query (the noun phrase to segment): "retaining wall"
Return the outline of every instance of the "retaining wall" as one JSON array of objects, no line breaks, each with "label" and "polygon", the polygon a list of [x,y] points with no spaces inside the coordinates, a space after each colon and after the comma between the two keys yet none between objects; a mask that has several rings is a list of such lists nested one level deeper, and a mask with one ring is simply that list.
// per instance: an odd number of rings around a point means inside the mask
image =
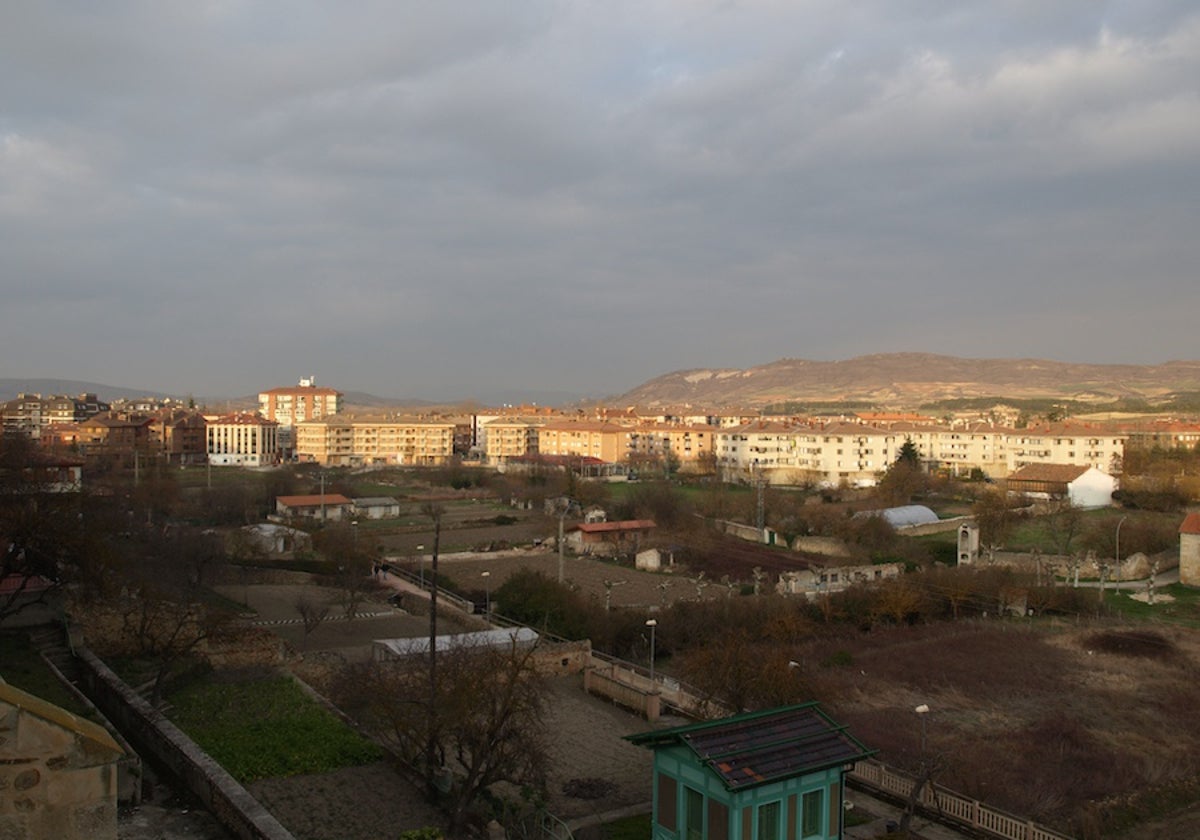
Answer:
[{"label": "retaining wall", "polygon": [[152,756],[180,779],[231,833],[241,840],[294,840],[293,836],[223,768],[181,731],[135,692],[89,650],[81,648],[76,651],[80,663],[85,692],[118,728],[132,736],[135,745],[143,754]]}]

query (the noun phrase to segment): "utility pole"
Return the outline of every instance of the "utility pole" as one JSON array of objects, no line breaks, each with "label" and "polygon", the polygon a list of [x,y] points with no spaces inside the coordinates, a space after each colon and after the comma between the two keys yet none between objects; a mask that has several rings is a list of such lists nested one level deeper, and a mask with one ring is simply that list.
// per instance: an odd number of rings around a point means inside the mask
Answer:
[{"label": "utility pole", "polygon": [[442,506],[431,501],[423,506],[422,511],[433,519],[434,531],[431,562],[429,644],[429,693],[427,713],[427,727],[426,760],[427,783],[431,796],[437,795],[436,773],[437,717],[437,683],[436,668],[438,575],[437,571],[440,540],[440,529],[443,510]]}]

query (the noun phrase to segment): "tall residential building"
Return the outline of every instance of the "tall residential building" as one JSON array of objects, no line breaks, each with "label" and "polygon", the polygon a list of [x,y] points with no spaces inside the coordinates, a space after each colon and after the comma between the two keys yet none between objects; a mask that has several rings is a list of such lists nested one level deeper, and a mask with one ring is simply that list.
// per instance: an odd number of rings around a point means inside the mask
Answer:
[{"label": "tall residential building", "polygon": [[265,418],[278,424],[278,436],[280,448],[285,457],[290,457],[295,447],[294,429],[300,423],[311,420],[323,420],[343,411],[343,394],[333,389],[316,386],[315,377],[301,378],[297,386],[276,388],[259,393],[259,413]]}]

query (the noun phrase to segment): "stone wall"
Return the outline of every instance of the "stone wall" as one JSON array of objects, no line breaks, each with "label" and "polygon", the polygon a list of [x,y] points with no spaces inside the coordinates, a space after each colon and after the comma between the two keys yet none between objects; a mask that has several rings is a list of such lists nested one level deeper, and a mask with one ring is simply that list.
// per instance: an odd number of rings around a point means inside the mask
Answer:
[{"label": "stone wall", "polygon": [[77,651],[81,663],[85,692],[117,727],[131,736],[137,748],[145,755],[151,755],[175,774],[234,836],[243,840],[295,840],[290,833],[226,771],[159,712],[154,709],[93,654],[84,648]]}]

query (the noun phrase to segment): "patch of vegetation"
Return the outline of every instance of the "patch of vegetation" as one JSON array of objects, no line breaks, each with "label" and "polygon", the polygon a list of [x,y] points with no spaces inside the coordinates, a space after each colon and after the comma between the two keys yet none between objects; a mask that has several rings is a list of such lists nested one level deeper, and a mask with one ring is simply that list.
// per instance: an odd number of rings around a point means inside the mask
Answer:
[{"label": "patch of vegetation", "polygon": [[1150,630],[1134,630],[1126,629],[1119,631],[1100,631],[1085,636],[1081,641],[1081,645],[1087,649],[1137,658],[1147,658],[1163,660],[1174,659],[1179,652],[1173,642],[1157,632]]},{"label": "patch of vegetation", "polygon": [[644,840],[652,835],[652,815],[645,814],[625,818],[606,824],[601,827],[604,840]]},{"label": "patch of vegetation", "polygon": [[171,719],[239,781],[245,784],[260,779],[328,771],[378,761],[383,754],[380,748],[363,738],[304,693],[289,677],[257,673],[195,683],[170,696]]},{"label": "patch of vegetation", "polygon": [[562,783],[562,793],[568,797],[585,800],[593,800],[602,798],[612,793],[616,788],[616,784],[610,780],[592,777],[574,778]]},{"label": "patch of vegetation", "polygon": [[64,686],[47,664],[34,649],[24,633],[5,633],[0,635],[0,674],[6,682],[41,699],[54,704],[81,717],[88,717],[92,711]]}]

